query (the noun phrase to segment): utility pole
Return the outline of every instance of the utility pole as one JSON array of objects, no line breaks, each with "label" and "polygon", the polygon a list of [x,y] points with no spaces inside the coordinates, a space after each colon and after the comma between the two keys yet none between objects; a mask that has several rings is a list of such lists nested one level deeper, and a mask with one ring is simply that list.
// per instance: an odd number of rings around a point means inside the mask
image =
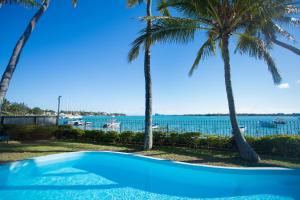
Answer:
[{"label": "utility pole", "polygon": [[58,102],[57,115],[56,125],[58,126],[59,125],[59,121],[60,109],[60,104],[62,96],[58,96]]}]

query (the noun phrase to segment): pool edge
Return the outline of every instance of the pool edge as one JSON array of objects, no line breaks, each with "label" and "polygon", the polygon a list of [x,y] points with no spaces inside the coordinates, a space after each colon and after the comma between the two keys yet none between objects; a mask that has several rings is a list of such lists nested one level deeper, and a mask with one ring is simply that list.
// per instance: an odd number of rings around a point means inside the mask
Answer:
[{"label": "pool edge", "polygon": [[204,168],[211,169],[219,169],[232,170],[253,171],[269,171],[267,170],[276,171],[300,171],[300,168],[296,168],[274,167],[239,167],[221,166],[202,164],[191,163],[185,162],[166,159],[153,157],[139,154],[126,152],[113,151],[109,151],[105,150],[107,151],[82,151],[64,152],[55,154],[51,154],[42,156],[38,156],[22,160],[20,160],[4,163],[0,163],[0,166],[11,165],[15,163],[17,163],[27,161],[35,161],[40,162],[49,160],[57,158],[74,154],[78,155],[82,153],[110,153],[118,155],[128,155],[133,156],[139,158],[149,159],[150,160],[163,161],[176,164],[183,166],[191,166]]}]

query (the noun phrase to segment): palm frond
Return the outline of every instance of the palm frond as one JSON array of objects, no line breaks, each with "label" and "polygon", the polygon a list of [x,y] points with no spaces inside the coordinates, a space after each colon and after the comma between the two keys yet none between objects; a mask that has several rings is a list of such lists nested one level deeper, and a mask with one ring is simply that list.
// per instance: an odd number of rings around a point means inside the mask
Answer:
[{"label": "palm frond", "polygon": [[195,60],[189,72],[189,76],[192,76],[194,72],[198,67],[200,60],[203,59],[207,58],[208,56],[215,55],[216,53],[216,49],[215,40],[210,37],[201,47],[198,52]]},{"label": "palm frond", "polygon": [[157,10],[159,10],[163,16],[167,16],[170,17],[171,15],[168,8],[164,5],[166,5],[166,0],[158,0],[157,6]]},{"label": "palm frond", "polygon": [[128,62],[131,62],[136,59],[139,55],[140,49],[145,43],[147,39],[147,33],[145,33],[145,30],[143,30],[139,33],[141,33],[139,37],[134,40],[131,45],[132,46],[128,54]]},{"label": "palm frond", "polygon": [[209,6],[207,1],[205,0],[201,1],[197,0],[165,0],[165,1],[159,4],[158,5],[157,9],[162,12],[164,10],[170,8],[172,8],[183,14],[185,17],[201,21],[204,23],[212,25],[213,24],[213,20],[209,17],[207,17],[207,14]]},{"label": "palm frond", "polygon": [[248,54],[248,55],[257,59],[263,59],[266,63],[268,67],[268,69],[272,76],[274,84],[280,84],[282,79],[280,74],[274,61],[266,46],[263,41],[258,38],[254,39],[250,39],[249,37],[241,36],[239,39],[236,49],[236,51],[239,51],[241,55],[242,54]]},{"label": "palm frond", "polygon": [[295,37],[293,35],[277,24],[275,24],[274,23],[273,28],[277,31],[275,32],[286,38],[289,40],[290,40],[294,41],[295,39]]},{"label": "palm frond", "polygon": [[187,43],[194,40],[194,36],[197,29],[199,29],[204,28],[200,26],[194,21],[189,19],[173,18],[163,18],[157,19],[156,17],[156,20],[151,30],[151,37],[154,43],[159,42],[163,43],[168,42],[183,43]]},{"label": "palm frond", "polygon": [[128,0],[127,3],[128,8],[129,7],[133,7],[144,2],[144,0]]}]

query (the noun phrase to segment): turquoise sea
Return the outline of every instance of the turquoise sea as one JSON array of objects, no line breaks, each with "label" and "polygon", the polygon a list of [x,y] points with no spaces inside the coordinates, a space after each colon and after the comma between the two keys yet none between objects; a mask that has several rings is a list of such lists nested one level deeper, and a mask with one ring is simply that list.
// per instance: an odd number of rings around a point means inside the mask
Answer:
[{"label": "turquoise sea", "polygon": [[[158,116],[153,116],[153,127],[155,131],[178,132],[200,132],[204,134],[208,134],[231,135],[231,126],[228,116],[187,116],[165,115],[160,115]],[[254,136],[281,134],[287,134],[300,135],[300,116],[243,116],[238,116],[239,125],[242,131],[246,134]],[[144,116],[118,116],[114,117],[108,116],[85,116],[79,121],[83,124],[78,126],[78,128],[93,130],[113,130],[122,132],[123,131],[144,131]],[[104,126],[107,124],[113,124],[113,127],[108,128]],[[64,119],[61,123],[67,124],[69,120]],[[71,122],[75,120],[71,120]]]}]

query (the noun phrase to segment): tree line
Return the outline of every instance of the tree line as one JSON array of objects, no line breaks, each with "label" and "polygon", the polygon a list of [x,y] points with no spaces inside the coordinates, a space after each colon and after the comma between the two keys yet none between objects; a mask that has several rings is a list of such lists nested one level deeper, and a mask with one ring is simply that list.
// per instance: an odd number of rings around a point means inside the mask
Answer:
[{"label": "tree line", "polygon": [[73,111],[61,110],[60,113],[67,114],[77,115],[84,116],[126,116],[126,114],[122,113],[110,113],[104,112],[98,111],[100,112],[90,111]]},{"label": "tree line", "polygon": [[5,98],[2,107],[2,112],[1,114],[5,116],[18,116],[23,115],[21,116],[29,115],[33,115],[37,116],[44,115],[55,115],[55,111],[47,109],[42,109],[38,107],[35,107],[31,108],[24,103],[11,102],[6,99]]},{"label": "tree line", "polygon": [[[1,115],[4,116],[28,116],[32,115],[37,116],[45,115],[50,116],[57,115],[56,111],[48,109],[43,109],[39,107],[34,107],[32,108],[25,104],[24,102],[20,103],[16,102],[12,102],[6,99],[4,99],[2,106]],[[73,111],[61,110],[60,113],[84,116],[126,116],[125,114],[121,113],[108,113],[104,112],[84,111]]]}]

